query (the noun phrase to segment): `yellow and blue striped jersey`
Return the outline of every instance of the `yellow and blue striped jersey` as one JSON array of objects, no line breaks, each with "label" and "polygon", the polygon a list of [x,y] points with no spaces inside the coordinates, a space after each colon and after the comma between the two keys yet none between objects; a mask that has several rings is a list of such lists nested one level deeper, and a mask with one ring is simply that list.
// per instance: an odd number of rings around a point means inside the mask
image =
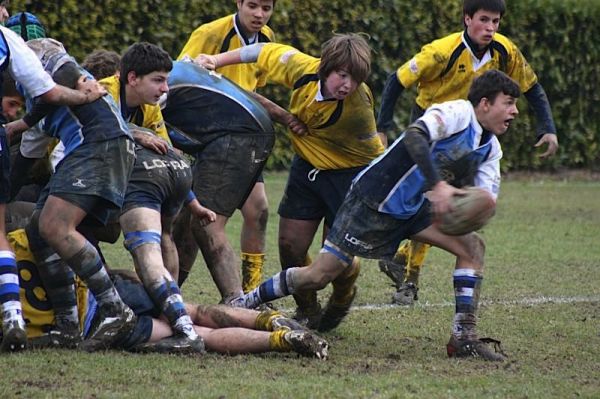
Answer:
[{"label": "yellow and blue striped jersey", "polygon": [[292,134],[291,139],[294,149],[297,154],[316,168],[323,170],[342,169],[366,165],[384,151],[384,147],[376,133],[373,96],[368,86],[363,83],[351,94],[343,100],[331,100],[317,101],[317,95],[320,91],[320,84],[318,74],[320,59],[302,53],[290,46],[273,43],[263,45],[257,62],[258,66],[266,71],[269,80],[293,89],[288,110],[308,126],[308,136],[299,137]]}]

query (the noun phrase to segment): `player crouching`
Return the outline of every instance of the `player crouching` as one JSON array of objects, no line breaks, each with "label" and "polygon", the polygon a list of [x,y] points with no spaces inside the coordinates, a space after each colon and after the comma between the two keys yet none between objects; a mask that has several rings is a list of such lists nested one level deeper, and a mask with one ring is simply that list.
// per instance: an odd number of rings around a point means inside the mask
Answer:
[{"label": "player crouching", "polygon": [[[346,272],[353,256],[377,259],[393,257],[401,241],[408,238],[434,245],[456,255],[456,263],[453,279],[455,291],[456,309],[451,337],[446,348],[449,357],[477,357],[493,361],[503,361],[505,356],[487,347],[488,340],[480,340],[476,331],[476,314],[483,273],[485,245],[483,239],[475,232],[456,236],[443,233],[439,223],[433,223],[451,210],[454,196],[467,193],[458,187],[473,185],[488,191],[495,201],[499,190],[501,149],[497,136],[505,133],[518,112],[516,105],[520,92],[518,85],[501,71],[487,71],[474,81],[468,97],[470,101],[456,100],[432,106],[382,155],[357,176],[340,209],[319,256],[311,266],[284,270],[241,298],[239,305],[250,308],[305,289],[321,289],[329,282]],[[336,314],[331,314],[327,322],[329,328],[335,328],[347,313],[346,307]]]}]

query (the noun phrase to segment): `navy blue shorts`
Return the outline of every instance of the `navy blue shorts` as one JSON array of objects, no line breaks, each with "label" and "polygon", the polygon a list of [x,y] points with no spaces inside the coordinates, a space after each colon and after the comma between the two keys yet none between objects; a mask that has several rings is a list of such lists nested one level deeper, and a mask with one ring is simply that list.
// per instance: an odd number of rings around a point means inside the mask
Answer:
[{"label": "navy blue shorts", "polygon": [[123,136],[100,142],[85,143],[66,156],[58,165],[56,171],[40,195],[36,208],[41,210],[49,195],[56,196],[77,206],[104,224],[114,218],[114,214],[122,207],[127,185],[134,163],[135,157],[133,143],[129,138]]},{"label": "navy blue shorts", "polygon": [[227,134],[208,142],[201,152],[195,155],[196,159],[193,168],[194,181],[193,186],[194,193],[202,205],[221,215],[229,217],[244,204],[259,176],[271,152],[274,142],[274,133],[269,133],[243,134]]},{"label": "navy blue shorts", "polygon": [[360,167],[335,170],[317,170],[309,163],[295,155],[293,160],[283,197],[280,203],[278,212],[281,217],[299,220],[320,220],[324,217],[326,226],[331,226],[339,209],[354,178],[364,167]]},{"label": "navy blue shorts", "polygon": [[128,185],[123,206],[122,213],[132,209],[141,207],[155,210],[167,217],[173,217],[179,212],[191,189],[192,181],[192,171],[187,162],[172,150],[165,155],[155,153],[142,147],[136,152],[137,158]]},{"label": "navy blue shorts", "polygon": [[161,312],[154,304],[152,300],[147,293],[143,285],[139,282],[130,280],[114,274],[112,278],[115,287],[124,303],[128,305],[137,316],[137,321],[135,327],[129,335],[115,344],[118,347],[127,350],[131,349],[136,345],[148,342],[152,333],[153,323],[153,318],[158,318]]},{"label": "navy blue shorts", "polygon": [[327,236],[327,240],[348,254],[371,259],[393,258],[401,241],[423,230],[431,225],[430,203],[426,200],[414,216],[406,220],[397,219],[388,214],[380,212],[367,204],[361,196],[353,190],[351,190],[340,208],[337,216]]},{"label": "navy blue shorts", "polygon": [[4,128],[0,127],[0,204],[5,204],[9,202],[10,198],[10,150],[6,136]]}]

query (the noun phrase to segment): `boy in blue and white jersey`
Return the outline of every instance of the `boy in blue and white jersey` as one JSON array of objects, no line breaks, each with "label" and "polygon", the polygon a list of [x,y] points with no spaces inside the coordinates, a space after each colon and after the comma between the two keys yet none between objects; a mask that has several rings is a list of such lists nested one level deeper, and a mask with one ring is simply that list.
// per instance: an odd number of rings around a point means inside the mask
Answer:
[{"label": "boy in blue and white jersey", "polygon": [[[15,81],[20,83],[32,97],[41,97],[45,102],[72,105],[81,104],[95,100],[105,93],[94,81],[83,85],[77,84],[79,90],[73,90],[56,84],[52,79],[43,69],[39,61],[18,35],[5,27],[0,26],[0,76],[3,71],[9,71]],[[10,196],[10,158],[7,134],[3,125],[7,121],[0,117],[0,179],[0,310],[2,314],[4,337],[0,350],[19,350],[25,347],[25,333],[21,307],[18,300],[18,288],[16,282],[16,267],[13,253],[5,237],[5,222],[4,217],[6,205]],[[0,19],[4,19],[9,16],[5,8],[5,3],[1,3]]]},{"label": "boy in blue and white jersey", "polygon": [[[47,292],[55,308],[57,339],[62,339],[66,346],[77,346],[80,337],[76,298],[73,286],[73,271],[84,281],[99,303],[99,316],[82,347],[87,350],[94,350],[106,347],[135,325],[135,315],[122,301],[107,274],[103,263],[95,247],[75,229],[88,214],[104,225],[121,207],[135,158],[133,140],[127,126],[111,96],[105,96],[89,104],[70,107],[54,107],[35,101],[29,114],[14,124],[20,130],[28,128],[43,118],[39,126],[42,132],[59,139],[64,146],[64,154],[49,182],[41,194],[31,223],[28,227],[31,248],[40,267],[42,277],[52,289]],[[90,77],[65,51],[60,43],[51,39],[38,39],[27,42],[56,81],[71,87],[83,76]],[[65,260],[68,267],[61,260]]]},{"label": "boy in blue and white jersey", "polygon": [[[385,152],[356,177],[338,213],[319,256],[309,267],[291,268],[283,271],[243,297],[237,304],[249,308],[288,295],[303,289],[320,289],[345,271],[354,256],[369,258],[392,258],[402,240],[409,238],[432,244],[453,254],[457,257],[454,278],[456,309],[452,335],[447,347],[448,356],[464,357],[472,356],[494,361],[502,361],[504,356],[489,349],[484,340],[478,339],[475,327],[485,248],[482,238],[475,232],[460,236],[452,236],[442,233],[433,221],[449,211],[451,197],[462,192],[459,187],[473,184],[488,191],[496,199],[500,181],[499,161],[502,153],[496,136],[504,133],[518,113],[516,102],[520,94],[519,86],[503,72],[493,70],[485,73],[474,81],[469,94],[469,101],[457,100],[432,106]],[[338,325],[348,312],[349,307],[339,306],[336,316],[328,319],[326,328],[331,329]]]}]

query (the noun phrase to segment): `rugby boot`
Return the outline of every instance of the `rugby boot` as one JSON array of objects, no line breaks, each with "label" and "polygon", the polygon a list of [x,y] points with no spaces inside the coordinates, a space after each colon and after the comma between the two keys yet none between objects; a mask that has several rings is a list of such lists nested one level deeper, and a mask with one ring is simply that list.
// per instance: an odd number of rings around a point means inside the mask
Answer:
[{"label": "rugby boot", "polygon": [[58,348],[62,348],[73,349],[77,348],[82,341],[81,335],[77,326],[73,328],[55,328],[51,330],[47,333],[49,341],[53,347]]},{"label": "rugby boot", "polygon": [[401,283],[396,292],[392,294],[392,304],[407,306],[413,305],[414,301],[418,300],[418,289],[414,283],[411,282]]},{"label": "rugby boot", "polygon": [[113,343],[127,336],[135,326],[137,321],[137,317],[129,307],[123,303],[112,303],[102,306],[100,306],[95,317],[89,333],[85,340],[84,339],[78,347],[85,351],[91,352],[110,348]]},{"label": "rugby boot", "polygon": [[[507,358],[502,350],[500,341],[489,338],[479,338],[460,339],[452,335],[447,345],[447,353],[449,357],[464,358],[468,357],[479,358],[489,361],[503,361]],[[492,343],[494,346],[494,351],[487,345]]]},{"label": "rugby boot", "polygon": [[314,357],[325,361],[328,356],[328,351],[329,345],[327,341],[320,337],[306,330],[300,331],[292,330],[285,333],[284,338],[291,346],[295,352],[305,356]]},{"label": "rugby boot", "polygon": [[392,260],[381,259],[378,263],[380,271],[386,274],[393,282],[395,287],[398,288],[400,287],[404,280],[406,261],[406,257],[400,254],[396,254]]},{"label": "rugby boot", "polygon": [[199,336],[192,338],[183,333],[176,333],[176,334],[162,339],[155,342],[149,342],[137,345],[130,349],[131,351],[141,353],[157,353],[180,354],[190,354],[201,355],[206,353],[205,346],[203,339]]},{"label": "rugby boot", "polygon": [[306,330],[306,326],[293,319],[286,317],[282,315],[278,315],[271,319],[271,323],[272,331],[275,331],[283,329],[295,330],[299,330],[303,331]]},{"label": "rugby boot", "polygon": [[357,292],[357,287],[354,285],[351,294],[344,303],[334,303],[331,296],[322,314],[320,322],[317,329],[320,332],[324,332],[329,331],[337,327],[346,316],[348,314]]},{"label": "rugby boot", "polygon": [[295,313],[292,318],[302,325],[309,329],[315,329],[319,326],[322,315],[321,305],[318,302],[314,307],[308,308],[301,307],[297,307]]},{"label": "rugby boot", "polygon": [[27,346],[27,336],[24,324],[22,320],[13,319],[15,320],[8,320],[3,323],[3,336],[2,341],[0,345],[0,350],[3,352],[15,352],[25,350]]}]

